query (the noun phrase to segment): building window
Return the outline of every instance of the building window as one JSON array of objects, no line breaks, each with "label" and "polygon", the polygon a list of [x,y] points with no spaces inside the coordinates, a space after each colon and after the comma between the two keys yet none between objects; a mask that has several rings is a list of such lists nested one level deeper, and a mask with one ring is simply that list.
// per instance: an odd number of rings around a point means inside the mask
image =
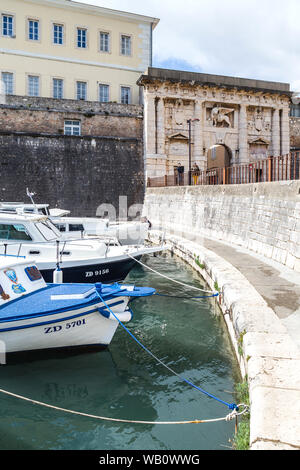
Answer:
[{"label": "building window", "polygon": [[110,52],[110,34],[106,32],[100,32],[100,51],[103,52]]},{"label": "building window", "polygon": [[39,21],[37,20],[28,20],[28,39],[34,41],[38,41],[39,39]]},{"label": "building window", "polygon": [[80,136],[81,134],[81,122],[78,120],[65,120],[64,125],[64,134],[67,135]]},{"label": "building window", "polygon": [[55,79],[57,78],[53,79],[53,98],[58,99],[63,99],[63,86],[64,84],[63,79]]},{"label": "building window", "polygon": [[131,37],[129,36],[122,35],[121,38],[121,55],[130,56],[131,54]]},{"label": "building window", "polygon": [[87,46],[87,30],[82,28],[77,28],[77,47],[80,48],[86,48]]},{"label": "building window", "polygon": [[293,104],[291,105],[290,116],[293,117],[300,117],[300,104]]},{"label": "building window", "polygon": [[1,74],[1,78],[3,86],[3,93],[6,95],[13,95],[14,85],[14,80],[13,73],[3,72]]},{"label": "building window", "polygon": [[14,36],[14,17],[9,15],[2,15],[2,34],[3,36],[12,37]]},{"label": "building window", "polygon": [[64,26],[59,24],[54,24],[53,27],[53,43],[59,45],[63,45],[64,37]]},{"label": "building window", "polygon": [[103,84],[99,84],[99,101],[102,102],[109,102],[109,85]]},{"label": "building window", "polygon": [[30,76],[32,75],[28,76],[28,95],[31,96],[35,97],[39,96],[39,93],[40,81],[38,76]]},{"label": "building window", "polygon": [[77,87],[76,94],[77,100],[86,100],[87,98],[87,84],[88,83],[79,81],[76,83]]},{"label": "building window", "polygon": [[126,87],[122,86],[121,89],[121,103],[124,104],[130,104],[131,102],[131,91],[130,87]]}]

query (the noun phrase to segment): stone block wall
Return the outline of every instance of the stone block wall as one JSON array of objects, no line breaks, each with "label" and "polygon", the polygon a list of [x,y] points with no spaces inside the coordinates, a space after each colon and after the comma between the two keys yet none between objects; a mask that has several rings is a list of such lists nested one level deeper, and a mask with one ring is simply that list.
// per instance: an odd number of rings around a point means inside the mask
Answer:
[{"label": "stone block wall", "polygon": [[72,100],[58,100],[50,98],[38,98],[15,96],[6,96],[6,103],[0,105],[0,131],[31,133],[58,135],[64,134],[64,120],[81,120],[81,131],[82,135],[123,137],[143,138],[143,107],[134,105],[124,105],[116,103],[103,103]]},{"label": "stone block wall", "polygon": [[253,251],[300,272],[300,181],[263,183],[245,185],[185,187],[148,188],[146,194],[144,212],[155,227],[191,240],[200,241],[206,237],[234,244]]},{"label": "stone block wall", "polygon": [[102,204],[112,204],[118,213],[119,207],[119,196],[127,196],[128,206],[142,202],[144,195],[144,174],[142,156],[142,141],[131,139],[88,137],[40,136],[0,134],[0,201],[19,201],[30,202],[26,196],[26,187],[36,193],[35,202],[40,203],[48,203],[53,207],[58,207],[70,210],[73,216],[95,216],[98,206]]},{"label": "stone block wall", "polygon": [[[143,152],[143,107],[110,103],[106,104],[38,98],[8,97],[6,103],[0,106],[0,201],[27,201],[26,188],[36,193],[35,201],[70,210],[72,215],[85,216],[95,216],[98,206],[102,204],[112,204],[118,213],[120,196],[127,197],[128,206],[143,203],[145,186]],[[80,119],[82,136],[63,136],[64,119]]]}]

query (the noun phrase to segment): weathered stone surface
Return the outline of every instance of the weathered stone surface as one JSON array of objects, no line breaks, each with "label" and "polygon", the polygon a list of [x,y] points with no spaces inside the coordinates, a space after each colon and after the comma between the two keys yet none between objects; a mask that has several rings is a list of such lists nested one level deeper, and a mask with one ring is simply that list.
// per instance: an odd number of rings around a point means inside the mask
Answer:
[{"label": "weathered stone surface", "polygon": [[0,201],[27,201],[26,188],[36,193],[35,202],[48,203],[53,207],[58,207],[71,210],[72,215],[85,216],[95,216],[98,206],[105,203],[113,206],[119,212],[119,196],[127,196],[128,207],[138,203],[142,204],[144,193],[144,172],[142,156],[142,142],[138,140],[128,140],[124,139],[56,136],[41,137],[25,135],[21,136],[0,134]]},{"label": "weathered stone surface", "polygon": [[[118,217],[120,196],[127,197],[127,207],[143,203],[144,191],[143,124],[143,107],[111,103],[105,104],[80,101],[8,96],[6,104],[0,106],[0,201],[26,201],[26,187],[36,193],[35,202],[41,202],[71,210],[72,215],[95,216],[98,206],[102,204],[112,204]],[[64,136],[64,119],[80,119],[82,136]]]},{"label": "weathered stone surface", "polygon": [[[196,163],[201,170],[258,162],[272,155],[288,154],[290,150],[290,135],[289,110],[291,93],[289,84],[246,79],[180,71],[150,68],[137,82],[144,88],[145,120],[147,167],[147,176],[151,177],[169,175],[174,175],[174,169],[180,162],[187,172],[192,168],[190,164]],[[222,174],[218,179],[224,179]]]},{"label": "weathered stone surface", "polygon": [[7,96],[5,104],[0,105],[0,131],[5,132],[18,132],[59,135],[64,133],[64,119],[81,120],[81,131],[82,135],[98,136],[129,137],[142,139],[143,135],[143,107],[134,105],[124,105],[116,103],[102,103],[72,100],[58,100],[50,98],[11,96]]},{"label": "weathered stone surface", "polygon": [[300,446],[299,421],[300,411],[300,390],[281,389],[264,387],[257,387],[253,389],[251,396],[251,421],[256,424],[250,427],[250,438],[251,446],[259,442],[263,444],[267,442],[278,448],[278,444],[283,444],[284,449],[287,445],[299,450]]},{"label": "weathered stone surface", "polygon": [[285,388],[287,389],[300,391],[300,378],[299,374],[300,366],[300,359],[295,361],[288,358],[264,357],[251,356],[248,360],[247,366],[248,374],[248,379],[251,390],[252,390],[256,387],[272,387],[281,389]]},{"label": "weathered stone surface", "polygon": [[251,185],[236,185],[164,188],[148,188],[146,199],[147,214],[152,223],[162,227],[170,232],[188,239],[201,242],[201,237],[207,237],[241,246],[300,272],[299,216],[300,212],[299,199],[300,184],[297,180],[292,182],[262,183]]},{"label": "weathered stone surface", "polygon": [[258,331],[254,332],[250,332],[245,335],[243,339],[244,348],[247,350],[247,354],[251,357],[266,357],[290,359],[295,359],[300,360],[300,352],[295,343],[291,339],[287,332],[283,333],[275,333],[270,325],[269,329],[262,333],[260,332],[259,323],[258,326]]}]

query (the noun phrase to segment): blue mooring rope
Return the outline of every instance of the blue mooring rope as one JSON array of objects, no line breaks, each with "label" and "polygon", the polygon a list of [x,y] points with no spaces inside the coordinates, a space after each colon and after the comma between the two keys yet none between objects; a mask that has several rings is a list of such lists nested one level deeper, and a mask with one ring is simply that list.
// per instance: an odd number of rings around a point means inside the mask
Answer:
[{"label": "blue mooring rope", "polygon": [[158,358],[139,341],[126,327],[117,317],[104,300],[96,288],[97,294],[103,303],[109,311],[122,327],[134,340],[138,344],[150,355],[158,362],[166,368],[183,381],[194,388],[203,393],[207,396],[227,406],[230,410],[234,410],[239,411],[238,405],[234,404],[230,404],[218,398],[202,389],[183,377],[181,376],[164,363]]}]

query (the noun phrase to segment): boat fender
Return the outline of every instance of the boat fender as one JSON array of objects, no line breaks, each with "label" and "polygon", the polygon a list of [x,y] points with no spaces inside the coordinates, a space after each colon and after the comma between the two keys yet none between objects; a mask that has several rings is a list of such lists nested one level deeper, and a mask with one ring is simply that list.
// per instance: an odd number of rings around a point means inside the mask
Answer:
[{"label": "boat fender", "polygon": [[109,319],[109,320],[116,321],[124,323],[129,322],[132,320],[133,315],[130,309],[128,309],[122,312],[116,312],[114,317],[110,312]]},{"label": "boat fender", "polygon": [[55,269],[53,273],[53,283],[55,284],[59,284],[63,283],[63,272],[59,267]]}]

